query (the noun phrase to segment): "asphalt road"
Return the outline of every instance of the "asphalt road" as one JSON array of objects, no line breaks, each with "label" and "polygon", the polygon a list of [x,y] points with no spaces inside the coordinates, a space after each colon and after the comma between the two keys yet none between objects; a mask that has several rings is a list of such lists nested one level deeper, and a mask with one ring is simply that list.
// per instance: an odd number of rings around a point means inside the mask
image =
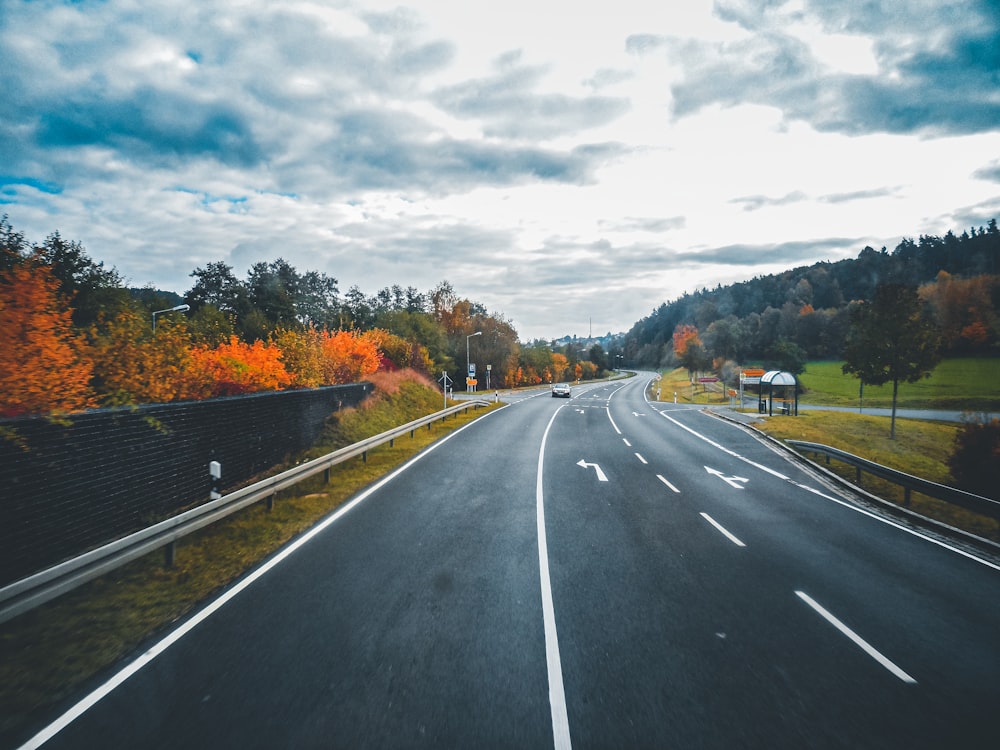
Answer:
[{"label": "asphalt road", "polygon": [[646,402],[640,378],[577,388],[569,401],[541,395],[509,406],[455,433],[257,571],[56,718],[28,746],[79,748],[539,747],[880,748],[996,747],[1000,741],[994,713],[1000,702],[1000,569],[868,514],[834,496],[806,472],[740,428],[692,409]]}]

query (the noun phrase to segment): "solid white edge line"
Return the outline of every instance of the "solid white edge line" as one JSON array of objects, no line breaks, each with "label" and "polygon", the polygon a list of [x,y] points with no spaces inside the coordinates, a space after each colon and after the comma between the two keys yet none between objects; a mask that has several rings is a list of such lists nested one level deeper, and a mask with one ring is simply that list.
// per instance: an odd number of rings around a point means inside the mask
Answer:
[{"label": "solid white edge line", "polygon": [[916,680],[883,655],[860,636],[803,591],[795,591],[796,595],[876,661],[900,680],[910,684],[917,684]]},{"label": "solid white edge line", "polygon": [[544,508],[543,477],[544,453],[549,431],[562,406],[553,413],[543,435],[539,449],[536,485],[536,516],[541,594],[551,717],[555,750],[570,750],[571,744],[567,710],[556,626],[549,568]]},{"label": "solid white edge line", "polygon": [[745,547],[746,545],[742,541],[732,534],[712,518],[709,514],[703,512],[699,514],[704,518],[721,533],[734,544],[740,547]]},{"label": "solid white edge line", "polygon": [[[480,421],[478,419],[455,430],[429,446],[395,470],[363,491],[324,520],[281,550],[265,563],[242,579],[216,599],[196,613],[101,685],[96,688],[19,747],[18,750],[34,750],[42,746],[131,677],[260,578],[375,492],[456,435]],[[481,419],[503,410],[506,406],[483,415]]]},{"label": "solid white edge line", "polygon": [[1000,571],[1000,566],[990,561],[947,543],[872,512],[846,501],[827,494],[821,491],[800,483],[792,481],[789,477],[749,459],[721,445],[663,413],[659,412],[665,418],[716,448],[780,479],[792,482],[796,486],[820,497],[838,504],[843,507],[917,537],[989,568]]},{"label": "solid white edge line", "polygon": [[657,478],[670,489],[675,493],[680,493],[680,490],[677,488],[664,477],[660,474],[656,474]]}]

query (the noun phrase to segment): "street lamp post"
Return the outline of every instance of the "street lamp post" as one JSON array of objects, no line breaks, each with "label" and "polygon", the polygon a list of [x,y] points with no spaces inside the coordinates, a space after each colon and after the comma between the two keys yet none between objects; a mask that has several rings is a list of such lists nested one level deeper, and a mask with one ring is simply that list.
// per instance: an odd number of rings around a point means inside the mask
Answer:
[{"label": "street lamp post", "polygon": [[467,385],[467,393],[469,390],[469,384],[471,368],[470,354],[469,343],[472,337],[481,335],[483,333],[480,331],[476,331],[476,332],[467,336],[467,366],[466,371],[467,375],[466,379]]},{"label": "street lamp post", "polygon": [[152,312],[152,329],[155,334],[156,322],[156,315],[171,312],[182,311],[180,312],[188,311],[191,307],[187,304],[182,304],[171,308]]}]

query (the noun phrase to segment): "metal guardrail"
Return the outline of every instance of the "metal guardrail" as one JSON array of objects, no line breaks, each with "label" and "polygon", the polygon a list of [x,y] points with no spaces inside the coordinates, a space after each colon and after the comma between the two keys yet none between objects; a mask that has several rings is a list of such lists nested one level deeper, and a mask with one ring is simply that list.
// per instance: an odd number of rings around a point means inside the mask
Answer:
[{"label": "metal guardrail", "polygon": [[831,457],[856,467],[856,481],[860,481],[862,471],[904,487],[904,506],[909,506],[912,491],[944,501],[985,516],[1000,520],[1000,502],[958,489],[933,482],[886,467],[830,446],[797,440],[784,440],[790,445],[801,450],[827,456],[827,464]]},{"label": "metal guardrail", "polygon": [[185,512],[10,584],[0,589],[0,623],[8,620],[123,565],[158,549],[166,548],[166,563],[172,565],[176,541],[261,500],[267,500],[269,508],[277,492],[324,471],[328,482],[330,469],[335,465],[358,456],[366,457],[369,450],[386,443],[392,445],[395,439],[424,426],[430,427],[434,422],[470,408],[489,406],[489,402],[476,400],[465,402],[434,413],[320,457],[196,507]]}]

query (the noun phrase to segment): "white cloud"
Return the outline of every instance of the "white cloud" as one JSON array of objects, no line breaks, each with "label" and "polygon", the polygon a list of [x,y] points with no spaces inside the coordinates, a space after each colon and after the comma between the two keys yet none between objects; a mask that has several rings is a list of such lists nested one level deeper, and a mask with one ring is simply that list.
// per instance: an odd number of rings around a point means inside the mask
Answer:
[{"label": "white cloud", "polygon": [[941,234],[1000,212],[1000,182],[993,154],[1000,153],[1000,99],[995,78],[996,23],[983,2],[896,3],[743,0],[677,3],[621,0],[608,8],[568,1],[483,3],[382,0],[269,4],[266,0],[65,4],[53,1],[5,5],[0,38],[7,109],[0,125],[0,202],[15,228],[38,240],[53,231],[82,242],[93,256],[115,266],[132,282],[185,291],[193,268],[224,259],[242,273],[255,261],[284,257],[301,270],[318,269],[369,292],[396,283],[427,289],[447,277],[460,292],[513,319],[523,339],[594,331],[623,330],[664,301],[701,286],[713,286],[802,263],[856,254],[864,244],[893,246],[903,235]]}]

